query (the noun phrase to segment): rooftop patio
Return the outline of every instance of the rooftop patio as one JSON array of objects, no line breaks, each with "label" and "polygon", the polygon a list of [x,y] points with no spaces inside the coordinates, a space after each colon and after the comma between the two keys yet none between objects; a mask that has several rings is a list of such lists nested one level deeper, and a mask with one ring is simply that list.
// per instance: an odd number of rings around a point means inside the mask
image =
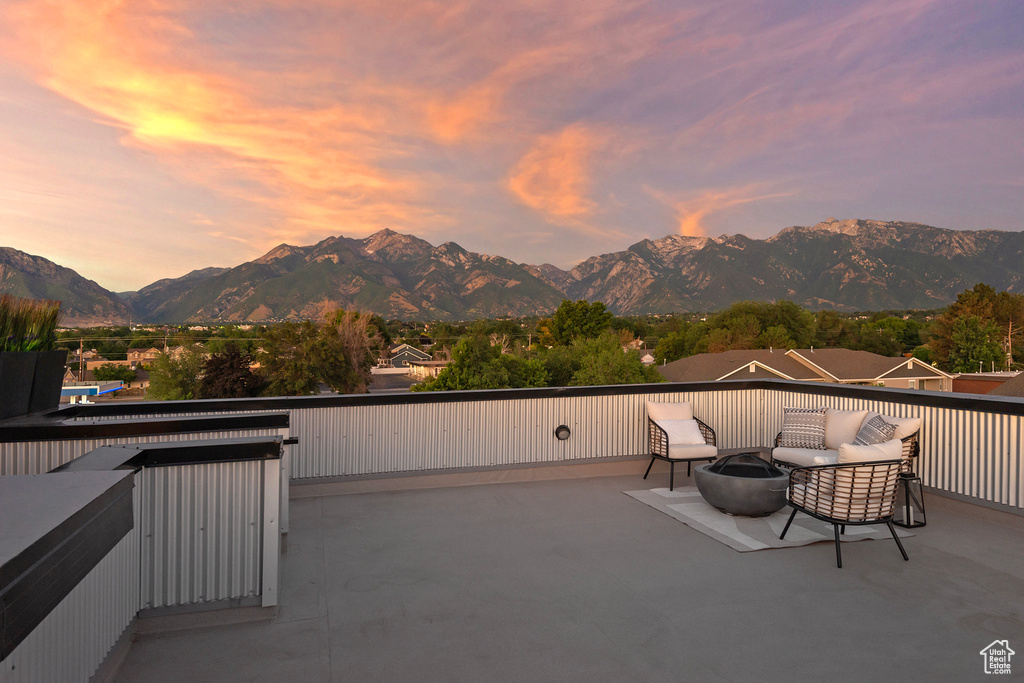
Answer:
[{"label": "rooftop patio", "polygon": [[[380,396],[375,395],[78,406],[0,425],[0,478],[9,488],[93,481],[112,503],[94,518],[56,515],[51,534],[24,551],[18,509],[5,517],[4,571],[24,571],[3,582],[2,681],[98,680],[673,680],[965,680],[983,673],[980,651],[995,640],[1024,643],[1024,562],[1024,400],[768,380]],[[722,450],[765,446],[775,439],[784,406],[824,406],[922,418],[921,453],[915,465],[927,489],[928,524],[903,541],[911,560],[904,562],[891,539],[844,543],[842,569],[836,568],[833,543],[741,553],[622,493],[668,486],[667,466],[657,465],[646,482],[645,403],[686,400],[716,430]],[[70,566],[45,538],[80,538],[91,560]],[[49,514],[67,501],[54,497],[35,503]],[[118,521],[118,535],[105,532],[102,514]]]},{"label": "rooftop patio", "polygon": [[[844,544],[844,568],[836,569],[832,543],[740,553],[620,493],[625,490],[668,485],[665,472],[641,481],[645,460],[619,462],[619,475],[403,490],[418,483],[408,478],[379,482],[393,491],[293,497],[278,616],[270,621],[139,636],[121,669],[117,681],[197,680],[578,681],[906,680],[965,681],[983,675],[980,650],[996,639],[1024,642],[1024,584],[1024,518],[932,495],[928,497],[929,524],[904,541],[911,560],[904,563],[891,539]],[[547,468],[507,471],[503,475],[526,479],[548,476]],[[502,474],[491,472],[460,482],[497,480]],[[595,474],[594,466],[579,465],[580,475]],[[305,486],[293,486],[293,496],[306,496]]]}]

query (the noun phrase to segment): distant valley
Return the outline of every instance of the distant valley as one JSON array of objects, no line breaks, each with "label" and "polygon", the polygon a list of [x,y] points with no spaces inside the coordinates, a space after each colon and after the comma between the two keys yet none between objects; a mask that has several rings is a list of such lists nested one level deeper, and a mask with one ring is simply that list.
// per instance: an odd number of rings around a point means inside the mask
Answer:
[{"label": "distant valley", "polygon": [[227,322],[292,320],[316,317],[333,308],[356,309],[408,320],[447,320],[551,313],[563,298],[601,301],[619,315],[717,310],[743,299],[788,299],[810,309],[867,310],[941,307],[979,281],[1001,290],[1024,292],[1024,233],[999,231],[954,231],[915,223],[830,219],[810,227],[790,227],[763,241],[739,235],[712,238],[671,235],[657,240],[643,240],[622,251],[589,258],[568,271],[546,264],[535,266],[469,251],[450,241],[437,247],[415,236],[384,230],[363,239],[331,237],[311,246],[280,245],[258,259],[230,268],[208,268],[156,282],[122,297],[42,257],[0,247],[0,293],[62,300],[65,325],[125,324],[130,316],[137,322]]}]

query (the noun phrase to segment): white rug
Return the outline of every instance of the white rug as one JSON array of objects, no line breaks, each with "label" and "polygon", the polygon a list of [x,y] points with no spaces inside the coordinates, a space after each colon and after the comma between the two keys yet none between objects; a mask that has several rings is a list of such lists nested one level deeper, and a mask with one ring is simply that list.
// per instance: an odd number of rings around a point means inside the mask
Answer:
[{"label": "white rug", "polygon": [[[778,539],[793,509],[787,506],[770,516],[753,518],[725,514],[707,503],[695,487],[685,487],[670,491],[666,488],[623,492],[629,496],[740,552],[747,552],[765,549],[801,546],[822,541],[834,542],[833,526],[798,512],[784,540]],[[891,544],[892,538],[886,525],[848,526],[840,540],[848,542],[870,539],[887,539]],[[897,534],[902,538],[914,535],[906,530],[897,528]]]}]

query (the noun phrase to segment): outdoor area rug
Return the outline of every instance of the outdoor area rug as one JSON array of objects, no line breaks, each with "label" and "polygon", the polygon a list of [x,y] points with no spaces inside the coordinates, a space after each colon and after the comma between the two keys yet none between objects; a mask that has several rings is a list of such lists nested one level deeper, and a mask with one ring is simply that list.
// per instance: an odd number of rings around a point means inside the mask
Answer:
[{"label": "outdoor area rug", "polygon": [[[623,492],[629,496],[740,552],[747,552],[771,548],[795,547],[822,541],[834,542],[833,526],[798,512],[784,540],[778,539],[793,509],[787,506],[770,516],[756,518],[728,515],[707,504],[695,487],[685,487],[670,491],[666,488]],[[871,539],[893,539],[885,525],[848,526],[841,540],[847,542]],[[897,534],[902,538],[912,536],[910,532],[897,528]]]}]

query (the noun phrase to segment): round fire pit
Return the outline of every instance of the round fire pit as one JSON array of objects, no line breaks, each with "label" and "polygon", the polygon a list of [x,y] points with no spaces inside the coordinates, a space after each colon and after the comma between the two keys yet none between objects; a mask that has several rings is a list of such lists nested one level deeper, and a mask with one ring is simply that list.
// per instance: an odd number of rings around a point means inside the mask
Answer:
[{"label": "round fire pit", "polygon": [[700,493],[709,504],[728,514],[747,516],[764,516],[772,514],[786,505],[786,491],[789,479],[789,474],[751,453],[744,453],[726,457],[714,463],[697,466],[694,471],[695,482]]}]

